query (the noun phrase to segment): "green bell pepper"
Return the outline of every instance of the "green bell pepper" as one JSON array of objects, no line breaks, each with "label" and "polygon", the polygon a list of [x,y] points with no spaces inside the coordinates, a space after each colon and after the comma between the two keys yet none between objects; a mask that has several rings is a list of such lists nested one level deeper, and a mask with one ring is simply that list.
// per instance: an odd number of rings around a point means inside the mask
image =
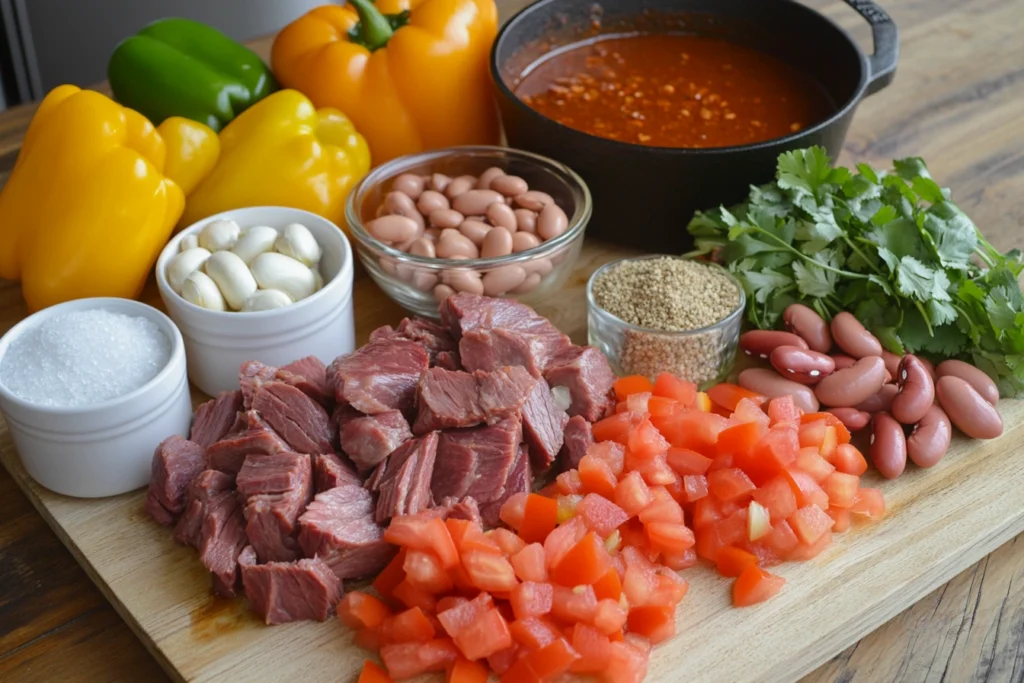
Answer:
[{"label": "green bell pepper", "polygon": [[277,84],[269,68],[256,54],[210,26],[184,18],[166,18],[148,25],[137,34],[124,40],[115,48],[108,66],[108,79],[115,97],[120,103],[143,114],[156,126],[170,116],[180,116],[200,122],[218,131],[244,110],[277,89]]}]

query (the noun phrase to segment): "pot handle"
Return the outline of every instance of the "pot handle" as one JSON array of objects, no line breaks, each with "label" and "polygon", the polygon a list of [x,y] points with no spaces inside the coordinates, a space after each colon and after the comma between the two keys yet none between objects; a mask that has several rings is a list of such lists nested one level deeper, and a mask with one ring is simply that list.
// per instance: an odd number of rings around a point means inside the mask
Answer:
[{"label": "pot handle", "polygon": [[889,85],[894,78],[899,52],[899,42],[897,26],[886,12],[871,0],[844,0],[871,24],[874,48],[874,54],[869,57],[870,69],[869,79],[865,94],[870,95]]}]

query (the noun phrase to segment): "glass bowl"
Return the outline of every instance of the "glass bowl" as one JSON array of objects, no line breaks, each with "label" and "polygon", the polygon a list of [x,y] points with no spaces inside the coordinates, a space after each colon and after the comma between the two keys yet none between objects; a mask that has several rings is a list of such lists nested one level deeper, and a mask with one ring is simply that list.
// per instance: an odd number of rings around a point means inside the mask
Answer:
[{"label": "glass bowl", "polygon": [[604,265],[592,274],[587,285],[588,327],[588,343],[605,354],[616,373],[620,375],[643,375],[653,379],[659,372],[669,372],[697,384],[703,389],[725,379],[735,363],[745,304],[745,295],[741,283],[723,267],[711,263],[707,265],[720,269],[736,287],[739,295],[738,306],[723,319],[708,327],[685,331],[665,331],[636,326],[619,318],[597,304],[593,291],[594,283],[608,271],[628,261],[664,258],[664,254],[617,260]]},{"label": "glass bowl", "polygon": [[[470,291],[483,294],[482,277],[501,268],[518,267],[526,271],[527,277],[522,284],[502,296],[532,304],[543,300],[562,288],[572,271],[579,254],[592,210],[591,196],[583,180],[571,169],[553,160],[524,151],[492,146],[468,146],[450,148],[402,157],[381,165],[364,178],[351,193],[346,203],[346,217],[360,261],[378,286],[401,306],[418,315],[438,318],[438,302],[453,291]],[[431,258],[407,253],[389,246],[371,236],[364,225],[373,218],[397,176],[406,173],[422,175],[441,173],[453,177],[467,174],[478,175],[493,165],[526,180],[530,188],[548,193],[568,216],[568,227],[562,234],[531,249],[501,257],[470,259]]]}]

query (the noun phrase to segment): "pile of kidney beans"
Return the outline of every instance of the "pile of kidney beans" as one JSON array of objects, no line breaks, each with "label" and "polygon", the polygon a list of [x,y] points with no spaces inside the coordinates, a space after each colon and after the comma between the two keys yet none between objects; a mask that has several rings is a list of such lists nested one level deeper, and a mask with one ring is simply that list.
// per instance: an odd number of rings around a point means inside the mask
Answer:
[{"label": "pile of kidney beans", "polygon": [[936,367],[928,360],[909,354],[901,357],[884,350],[881,344],[850,312],[839,313],[827,324],[813,309],[794,303],[783,314],[788,331],[753,330],[740,336],[740,347],[747,355],[768,361],[773,368],[750,368],[739,373],[739,385],[769,397],[791,394],[800,408],[811,413],[823,407],[838,418],[852,433],[871,426],[870,454],[877,470],[886,478],[895,478],[903,472],[908,458],[921,468],[935,465],[948,451],[954,426],[971,438],[992,439],[1003,433],[1003,423],[996,406],[999,396],[995,383],[984,372],[960,360],[945,360]]}]

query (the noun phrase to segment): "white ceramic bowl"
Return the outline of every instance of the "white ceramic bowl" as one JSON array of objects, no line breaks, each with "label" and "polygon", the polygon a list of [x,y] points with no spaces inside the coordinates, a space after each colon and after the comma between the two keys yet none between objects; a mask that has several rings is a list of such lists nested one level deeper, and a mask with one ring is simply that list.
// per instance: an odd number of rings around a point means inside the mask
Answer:
[{"label": "white ceramic bowl", "polygon": [[146,318],[154,322],[171,342],[171,354],[167,365],[149,382],[126,395],[91,406],[61,407],[42,406],[16,397],[0,382],[0,406],[23,464],[30,475],[41,485],[55,492],[76,497],[101,497],[121,494],[146,485],[149,481],[154,450],[161,441],[174,434],[188,437],[192,414],[190,395],[186,374],[185,350],[181,334],[169,318],[158,310],[136,301],[116,298],[91,298],[72,301],[47,308],[22,321],[0,339],[0,361],[14,340],[55,315],[84,310],[104,309],[116,313]]},{"label": "white ceramic bowl", "polygon": [[[189,378],[201,390],[211,396],[223,391],[237,389],[239,368],[246,360],[256,360],[272,366],[280,366],[307,356],[316,356],[326,364],[355,349],[353,306],[352,302],[353,260],[351,248],[343,232],[331,221],[306,211],[283,207],[254,207],[227,211],[204,219],[182,230],[166,245],[156,264],[156,276],[161,297],[170,316],[181,330],[187,353]],[[324,287],[309,297],[282,308],[255,312],[222,312],[205,309],[190,303],[172,290],[166,278],[166,264],[180,251],[180,243],[185,235],[198,233],[207,223],[221,219],[233,219],[244,229],[258,225],[266,225],[280,230],[290,223],[302,223],[312,232],[323,252],[320,268]]]}]

